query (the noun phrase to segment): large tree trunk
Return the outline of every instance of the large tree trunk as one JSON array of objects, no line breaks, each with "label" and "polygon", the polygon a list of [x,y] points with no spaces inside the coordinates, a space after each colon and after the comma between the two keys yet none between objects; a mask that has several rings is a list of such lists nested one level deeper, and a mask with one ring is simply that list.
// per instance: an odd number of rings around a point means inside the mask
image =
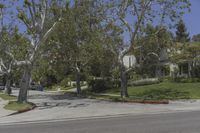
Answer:
[{"label": "large tree trunk", "polygon": [[128,95],[127,86],[127,74],[123,61],[123,57],[121,57],[120,60],[120,71],[121,85],[121,96],[122,98],[130,96]]},{"label": "large tree trunk", "polygon": [[12,93],[11,84],[11,76],[9,75],[7,75],[5,87],[5,94],[11,95],[10,94]]},{"label": "large tree trunk", "polygon": [[76,68],[76,81],[77,93],[78,95],[81,94],[81,90],[80,79],[81,74],[80,73],[80,69],[77,65]]},{"label": "large tree trunk", "polygon": [[31,76],[31,70],[29,66],[26,66],[24,70],[24,72],[23,76],[21,80],[20,87],[20,89],[18,97],[18,102],[22,103],[23,102],[27,102],[27,93],[29,88]]}]

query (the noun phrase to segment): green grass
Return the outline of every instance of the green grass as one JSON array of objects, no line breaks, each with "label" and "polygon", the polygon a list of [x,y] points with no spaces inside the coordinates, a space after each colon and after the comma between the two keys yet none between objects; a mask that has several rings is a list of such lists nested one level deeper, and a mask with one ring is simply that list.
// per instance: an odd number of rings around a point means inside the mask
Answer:
[{"label": "green grass", "polygon": [[[200,99],[200,83],[183,83],[167,82],[163,82],[158,84],[148,85],[142,86],[128,87],[128,91],[131,99],[146,99],[150,100],[159,99],[173,99],[171,100],[178,99]],[[119,89],[117,88],[109,90],[108,90],[103,93],[112,94],[119,94]]]},{"label": "green grass", "polygon": [[8,110],[16,111],[23,110],[29,108],[30,108],[34,105],[33,104],[29,103],[19,103],[15,101],[10,101],[4,108]]},{"label": "green grass", "polygon": [[0,94],[0,98],[2,98],[4,100],[16,100],[16,96],[8,95],[1,93]]}]

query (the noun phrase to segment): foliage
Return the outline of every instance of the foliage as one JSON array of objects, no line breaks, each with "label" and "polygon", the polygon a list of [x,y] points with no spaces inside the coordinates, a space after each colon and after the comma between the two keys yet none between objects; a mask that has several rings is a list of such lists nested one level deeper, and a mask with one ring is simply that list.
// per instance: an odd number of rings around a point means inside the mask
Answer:
[{"label": "foliage", "polygon": [[140,86],[149,85],[156,84],[160,83],[160,80],[157,78],[151,78],[149,79],[144,79],[133,81],[135,80],[129,80],[128,85],[131,86]]},{"label": "foliage", "polygon": [[99,78],[88,81],[88,85],[92,92],[100,92],[104,91],[108,89],[110,89],[114,87],[119,87],[120,85],[120,81],[118,80],[112,80],[109,78],[101,79],[103,78],[97,79]]},{"label": "foliage", "polygon": [[172,49],[171,48],[173,44],[173,36],[171,32],[166,29],[166,27],[158,26],[155,27],[149,24],[148,24],[145,29],[144,35],[139,38],[137,43],[139,48],[135,50],[135,54],[139,64],[140,64],[140,67],[135,70],[137,74],[144,75],[146,74],[148,78],[149,77],[155,77],[159,75],[157,73],[158,69],[161,69],[161,63],[164,62],[168,61],[169,55],[168,49]]},{"label": "foliage", "polygon": [[200,78],[187,78],[181,77],[177,77],[173,80],[176,82],[181,83],[191,83],[200,82]]},{"label": "foliage", "polygon": [[176,35],[176,41],[179,42],[183,42],[181,43],[188,42],[190,41],[189,33],[187,33],[187,30],[185,25],[182,19],[181,19],[176,26],[177,26]]},{"label": "foliage", "polygon": [[192,41],[196,42],[200,42],[200,34],[196,34],[198,35],[194,35],[192,38]]},{"label": "foliage", "polygon": [[64,87],[69,87],[69,82],[72,81],[68,78],[64,78],[60,83],[61,86]]},{"label": "foliage", "polygon": [[170,60],[175,63],[178,64],[182,65],[185,64],[188,68],[188,66],[192,69],[189,71],[190,75],[188,76],[193,77],[200,77],[199,74],[199,66],[200,68],[198,61],[199,63],[200,57],[199,59],[200,53],[200,43],[198,42],[193,42],[189,43],[176,43],[174,47],[173,46],[174,50],[171,53],[171,55]]}]

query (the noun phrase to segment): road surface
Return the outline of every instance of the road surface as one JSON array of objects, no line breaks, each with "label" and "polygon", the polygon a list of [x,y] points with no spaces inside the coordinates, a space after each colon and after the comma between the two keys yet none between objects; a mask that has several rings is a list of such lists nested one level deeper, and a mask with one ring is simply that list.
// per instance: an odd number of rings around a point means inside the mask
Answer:
[{"label": "road surface", "polygon": [[54,122],[50,122],[22,124],[11,125],[9,126],[4,125],[0,126],[0,133],[200,133],[200,111],[195,111],[191,112],[185,112],[173,113],[144,115],[136,116],[125,116],[114,118],[105,118],[82,120],[77,120]]}]

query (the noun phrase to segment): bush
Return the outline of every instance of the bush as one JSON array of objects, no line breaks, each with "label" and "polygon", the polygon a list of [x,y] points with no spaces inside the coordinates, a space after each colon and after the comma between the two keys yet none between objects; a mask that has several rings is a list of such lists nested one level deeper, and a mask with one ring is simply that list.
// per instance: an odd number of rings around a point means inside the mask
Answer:
[{"label": "bush", "polygon": [[167,76],[163,77],[159,80],[163,82],[164,81],[173,81],[173,78],[170,76]]},{"label": "bush", "polygon": [[75,87],[76,87],[76,83],[72,83],[72,86]]},{"label": "bush", "polygon": [[137,86],[150,85],[160,83],[160,80],[157,78],[147,78],[149,79],[145,79],[134,81],[132,80],[128,81],[128,85],[131,86]]},{"label": "bush", "polygon": [[69,87],[70,85],[69,86],[70,79],[68,78],[64,78],[60,83],[61,86],[64,87]]},{"label": "bush", "polygon": [[119,87],[120,85],[120,81],[118,80],[112,80],[108,78],[106,79],[96,79],[88,80],[88,84],[90,89],[91,89],[92,92],[100,92],[104,91],[108,89],[110,89],[114,87]]},{"label": "bush", "polygon": [[188,78],[182,77],[178,77],[174,79],[175,82],[182,83],[191,83],[200,82],[200,78]]},{"label": "bush", "polygon": [[137,74],[133,74],[130,78],[130,79],[136,81],[134,80],[138,80],[142,79],[142,76]]}]

